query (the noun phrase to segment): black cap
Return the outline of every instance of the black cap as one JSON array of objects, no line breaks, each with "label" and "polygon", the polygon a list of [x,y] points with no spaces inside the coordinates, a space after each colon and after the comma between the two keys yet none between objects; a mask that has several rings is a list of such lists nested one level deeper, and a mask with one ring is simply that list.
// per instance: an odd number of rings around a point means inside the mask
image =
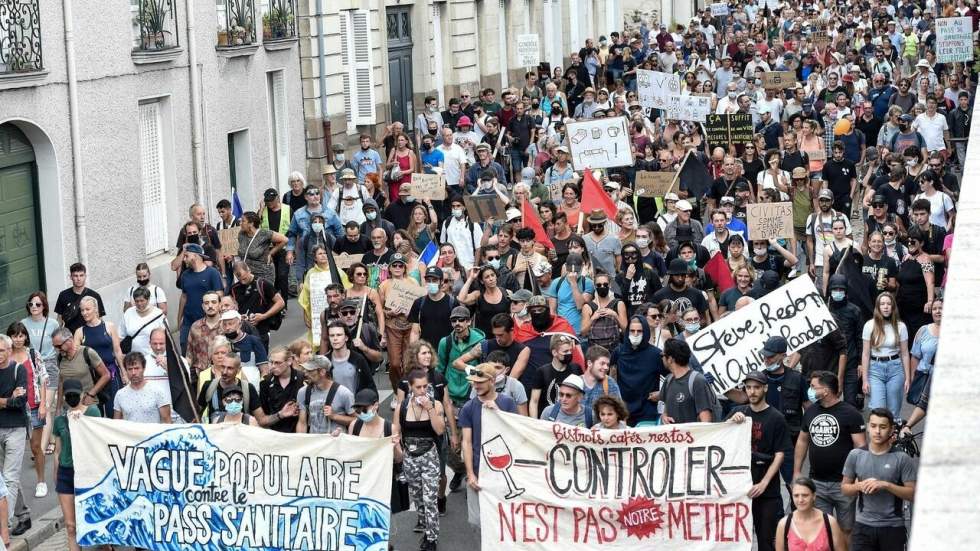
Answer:
[{"label": "black cap", "polygon": [[240,396],[244,396],[243,389],[237,384],[230,387],[223,389],[221,396],[222,399],[226,398],[231,395],[236,394]]},{"label": "black cap", "polygon": [[357,299],[346,299],[340,304],[340,309],[349,308],[354,308],[356,311],[360,306],[360,301]]},{"label": "black cap", "polygon": [[887,203],[885,196],[879,194],[875,194],[872,199],[871,203],[873,206],[876,205],[886,205]]},{"label": "black cap", "polygon": [[680,258],[676,258],[670,261],[668,268],[668,275],[687,275],[689,272],[689,267],[686,261]]},{"label": "black cap", "polygon": [[786,353],[788,347],[787,340],[781,336],[771,336],[765,343],[761,353],[766,358],[772,357],[778,354]]},{"label": "black cap", "polygon": [[828,288],[832,290],[835,289],[848,289],[848,284],[847,277],[842,274],[833,274],[829,279]]},{"label": "black cap", "polygon": [[278,191],[273,188],[269,188],[265,190],[263,195],[264,201],[267,203],[274,201],[278,196]]},{"label": "black cap", "polygon": [[82,384],[79,380],[75,379],[66,379],[63,383],[63,394],[75,393],[76,394],[82,394],[83,390]]},{"label": "black cap", "polygon": [[354,399],[353,407],[361,407],[370,406],[378,402],[379,398],[377,392],[370,388],[365,388],[358,391]]},{"label": "black cap", "polygon": [[431,266],[426,269],[425,275],[425,279],[430,277],[442,279],[444,274],[442,269],[436,266]]},{"label": "black cap", "polygon": [[768,385],[768,378],[766,374],[760,371],[751,371],[743,377],[743,382],[754,381],[761,383],[759,384]]}]

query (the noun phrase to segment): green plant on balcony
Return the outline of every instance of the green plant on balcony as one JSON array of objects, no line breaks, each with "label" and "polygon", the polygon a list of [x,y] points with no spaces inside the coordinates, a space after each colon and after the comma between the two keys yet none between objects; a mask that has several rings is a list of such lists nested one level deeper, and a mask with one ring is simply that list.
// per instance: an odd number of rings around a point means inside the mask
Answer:
[{"label": "green plant on balcony", "polygon": [[168,13],[167,15],[169,0],[142,0],[139,20],[142,49],[164,49],[167,44],[167,37],[170,33],[166,28]]},{"label": "green plant on balcony", "polygon": [[263,33],[264,39],[271,40],[289,38],[293,36],[292,32],[294,19],[290,9],[285,6],[273,6],[269,12],[263,15]]}]

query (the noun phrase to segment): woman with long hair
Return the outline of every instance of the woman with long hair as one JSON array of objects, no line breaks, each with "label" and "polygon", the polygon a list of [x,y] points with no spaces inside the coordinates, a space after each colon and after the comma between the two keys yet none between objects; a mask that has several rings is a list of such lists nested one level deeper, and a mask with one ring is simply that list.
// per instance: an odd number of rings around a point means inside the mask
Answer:
[{"label": "woman with long hair", "polygon": [[347,298],[361,301],[365,297],[366,311],[361,315],[365,315],[367,320],[377,325],[381,339],[381,347],[385,346],[385,338],[384,315],[379,315],[383,310],[379,293],[374,289],[367,285],[369,272],[367,266],[360,261],[351,265],[349,269],[351,285],[347,290]]},{"label": "woman with long hair", "polygon": [[771,149],[765,153],[765,163],[766,169],[757,176],[758,189],[776,189],[783,193],[788,193],[790,188],[790,177],[789,173],[780,167],[781,160],[781,154],[779,150]]},{"label": "woman with long hair", "polygon": [[[47,399],[48,373],[39,355],[32,345],[27,328],[20,322],[14,322],[8,326],[6,333],[12,342],[10,360],[21,366],[25,370],[27,385],[26,401],[30,419],[29,443],[37,480],[34,493],[35,498],[44,498],[48,492],[44,472],[45,458],[42,449],[42,435],[47,412]],[[22,522],[30,522],[30,517],[18,519]]]},{"label": "woman with long hair", "polygon": [[395,146],[388,158],[386,168],[389,169],[396,167],[400,170],[401,174],[400,178],[388,182],[389,188],[388,197],[397,197],[401,185],[411,182],[412,173],[420,172],[420,162],[415,152],[411,147],[411,143],[410,139],[407,135],[400,133],[394,137]]},{"label": "woman with long hair", "polygon": [[[389,263],[389,278],[380,284],[379,290],[380,300],[383,306],[388,354],[388,374],[391,388],[396,388],[405,372],[403,368],[404,354],[411,341],[411,325],[408,320],[408,310],[400,308],[389,308],[387,301],[387,296],[391,291],[392,286],[397,282],[411,285],[417,283],[410,279],[407,273],[407,261],[402,255],[394,254]],[[391,408],[395,407],[394,399]]]},{"label": "woman with long hair", "polygon": [[472,308],[475,314],[475,328],[481,331],[484,336],[492,335],[491,321],[498,313],[510,313],[510,301],[503,288],[498,285],[499,271],[489,264],[484,266],[471,268],[467,278],[457,297],[459,302]]},{"label": "woman with long hair", "polygon": [[308,329],[307,336],[314,348],[318,347],[319,342],[314,342],[312,332],[312,323],[313,317],[310,286],[311,280],[319,274],[330,274],[330,280],[326,283],[340,283],[346,288],[350,287],[350,283],[345,273],[337,268],[331,257],[331,253],[324,246],[316,246],[311,253],[315,263],[307,272],[298,298],[298,302],[304,314],[304,319]]},{"label": "woman with long hair", "polygon": [[415,280],[418,284],[422,284],[422,276],[427,268],[424,262],[421,261],[419,251],[414,244],[406,230],[396,230],[393,238],[394,250],[405,258],[409,277]]},{"label": "woman with long hair", "polygon": [[424,250],[429,243],[436,239],[437,226],[438,222],[433,209],[431,205],[417,204],[413,207],[406,230],[408,235],[413,242],[416,249],[420,251]]},{"label": "woman with long hair", "polygon": [[664,344],[668,339],[673,337],[673,334],[669,328],[668,312],[670,309],[670,301],[666,299],[658,303],[645,303],[640,306],[637,311],[637,315],[643,315],[646,319],[651,331],[650,344],[662,350]]},{"label": "woman with long hair", "polygon": [[286,236],[272,230],[261,228],[261,218],[253,211],[244,212],[241,218],[240,232],[238,236],[238,255],[248,266],[255,277],[266,280],[271,284],[275,284],[275,268],[271,258],[288,243]]},{"label": "woman with long hair", "polygon": [[610,350],[616,349],[622,339],[622,334],[626,328],[628,320],[626,305],[623,301],[616,298],[615,294],[611,292],[612,276],[604,272],[598,272],[594,278],[596,294],[592,301],[585,303],[582,307],[581,334],[591,347],[597,345]]},{"label": "woman with long hair", "polygon": [[816,484],[807,477],[799,477],[791,484],[791,497],[796,508],[778,522],[776,530],[775,547],[776,551],[828,551],[845,549],[847,540],[839,524],[835,518],[816,508]]},{"label": "woman with long hair", "polygon": [[756,278],[756,273],[752,266],[748,265],[744,265],[732,270],[732,276],[736,285],[728,289],[721,294],[718,300],[718,308],[719,316],[723,316],[727,313],[735,311],[735,307],[738,300],[745,296],[749,296],[753,289],[753,284]]},{"label": "woman with long hair", "polygon": [[[47,427],[52,426],[55,411],[54,400],[57,394],[59,353],[52,343],[52,337],[60,326],[58,320],[50,315],[46,293],[39,291],[35,291],[29,295],[25,307],[28,315],[20,320],[27,330],[32,347],[38,355],[47,373],[46,411],[48,415],[45,423]],[[54,445],[51,441],[46,447],[45,453],[53,453]]]},{"label": "woman with long hair", "polygon": [[581,192],[579,186],[574,183],[568,182],[562,188],[562,201],[558,206],[558,210],[565,213],[569,224],[573,229],[573,231],[577,231],[581,212]]},{"label": "woman with long hair", "polygon": [[74,338],[77,347],[86,346],[93,349],[100,357],[108,370],[110,375],[110,381],[107,389],[109,398],[107,403],[103,404],[105,416],[110,417],[113,410],[113,401],[116,391],[127,383],[127,378],[122,369],[122,355],[119,333],[115,323],[103,319],[99,314],[99,308],[98,301],[93,297],[87,296],[80,299],[79,308],[84,324],[75,331]]},{"label": "woman with long hair", "polygon": [[932,323],[921,327],[914,337],[910,353],[911,361],[910,368],[913,374],[912,382],[908,385],[910,389],[906,400],[911,404],[917,404],[926,379],[931,372],[933,368],[938,347],[941,327],[943,304],[943,299],[934,299],[932,306]]},{"label": "woman with long hair", "polygon": [[896,419],[900,419],[903,396],[908,390],[911,379],[909,351],[908,346],[908,331],[905,323],[900,321],[895,296],[887,291],[877,296],[872,320],[865,322],[862,335],[863,345],[861,372],[863,383],[863,392],[869,399],[869,408],[886,407],[891,410]]},{"label": "woman with long hair", "polygon": [[935,296],[935,269],[929,254],[923,250],[926,240],[926,234],[917,226],[913,226],[908,232],[907,236],[908,244],[908,253],[901,261],[898,266],[897,280],[898,284],[897,301],[897,307],[902,319],[908,327],[909,333],[914,335],[920,327],[931,322],[931,306]]},{"label": "woman with long hair", "polygon": [[934,170],[927,169],[918,176],[918,181],[921,193],[915,196],[913,202],[922,199],[928,201],[930,205],[930,223],[944,229],[949,230],[953,225],[956,213],[955,203],[950,195],[938,189],[940,183],[938,175]]},{"label": "woman with long hair", "polygon": [[853,240],[846,235],[846,221],[840,218],[835,218],[832,222],[832,229],[833,239],[828,245],[823,247],[822,287],[821,291],[824,296],[826,296],[830,276],[839,263],[847,248],[854,245]]},{"label": "woman with long hair", "polygon": [[450,243],[445,243],[440,246],[438,259],[435,264],[442,269],[444,273],[444,277],[453,281],[452,293],[457,294],[460,290],[464,282],[465,275],[465,271],[458,258],[456,251],[455,246]]},{"label": "woman with long hair", "polygon": [[809,174],[811,179],[820,178],[826,159],[826,152],[822,135],[819,129],[819,124],[814,120],[807,120],[802,127],[802,132],[798,134],[798,149],[804,153],[806,153],[809,160],[808,167]]},{"label": "woman with long hair", "polygon": [[758,175],[765,170],[764,164],[760,157],[757,147],[754,143],[748,143],[744,145],[743,154],[741,158],[743,175],[749,184],[752,198],[758,198],[757,190]]}]

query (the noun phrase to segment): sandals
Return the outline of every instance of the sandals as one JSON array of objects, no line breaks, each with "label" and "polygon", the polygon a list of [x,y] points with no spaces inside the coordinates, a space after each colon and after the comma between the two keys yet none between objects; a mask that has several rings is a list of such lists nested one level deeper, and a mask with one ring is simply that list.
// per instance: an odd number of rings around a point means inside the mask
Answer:
[{"label": "sandals", "polygon": [[54,442],[49,442],[44,452],[45,455],[50,455],[54,454],[56,447]]}]

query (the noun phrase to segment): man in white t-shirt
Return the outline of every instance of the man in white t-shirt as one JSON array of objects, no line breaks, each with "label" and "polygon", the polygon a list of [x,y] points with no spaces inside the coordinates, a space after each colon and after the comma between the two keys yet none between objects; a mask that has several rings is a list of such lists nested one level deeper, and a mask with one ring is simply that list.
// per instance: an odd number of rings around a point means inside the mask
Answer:
[{"label": "man in white t-shirt", "polygon": [[806,223],[806,247],[809,264],[809,271],[818,289],[822,289],[824,251],[825,247],[834,242],[834,238],[832,230],[833,223],[838,220],[843,220],[845,227],[845,234],[850,236],[852,232],[848,216],[833,209],[834,193],[829,189],[822,189],[819,193],[818,198],[819,212],[809,214]]},{"label": "man in white t-shirt", "polygon": [[937,112],[937,99],[931,94],[926,101],[926,111],[916,117],[911,126],[920,133],[925,141],[927,150],[931,153],[948,149],[947,145],[950,137],[949,129],[946,117]]},{"label": "man in white t-shirt", "polygon": [[124,358],[125,370],[129,379],[129,384],[118,391],[114,399],[114,418],[143,423],[171,423],[171,400],[161,392],[156,385],[148,385],[144,376],[146,365],[146,360],[144,354],[137,352],[132,352]]},{"label": "man in white t-shirt", "polygon": [[464,182],[463,181],[466,170],[467,160],[466,153],[459,145],[455,143],[453,130],[446,126],[442,130],[443,143],[437,149],[443,153],[443,173],[450,190],[455,190],[458,194],[462,195]]}]

